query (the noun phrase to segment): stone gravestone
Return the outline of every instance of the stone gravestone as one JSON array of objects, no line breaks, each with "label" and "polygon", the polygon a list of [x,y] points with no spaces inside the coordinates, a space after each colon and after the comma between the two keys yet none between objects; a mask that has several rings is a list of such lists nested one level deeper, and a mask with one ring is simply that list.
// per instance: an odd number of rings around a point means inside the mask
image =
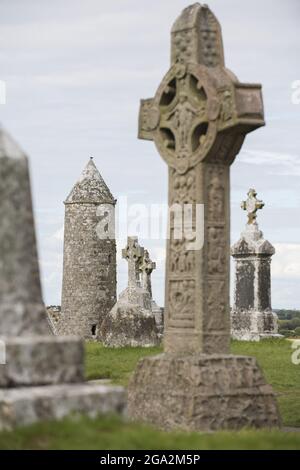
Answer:
[{"label": "stone gravestone", "polygon": [[174,221],[170,223],[170,238],[167,243],[164,354],[140,360],[129,386],[128,397],[129,416],[133,419],[147,421],[165,429],[180,428],[190,430],[236,429],[246,426],[275,426],[280,423],[273,391],[266,383],[255,358],[230,355],[229,266],[230,247],[229,243],[230,215],[229,208],[230,196],[229,169],[241,147],[247,133],[264,125],[261,85],[241,84],[234,75],[225,68],[221,32],[218,21],[207,6],[196,3],[184,10],[172,28],[171,68],[162,81],[154,98],[141,101],[139,137],[154,141],[159,152],[169,167],[169,205],[187,203],[204,205],[204,247],[189,252],[189,263],[174,263],[173,253],[187,255],[189,244],[185,238],[174,240]]},{"label": "stone gravestone", "polygon": [[151,309],[154,315],[158,332],[161,337],[163,330],[163,308],[159,307],[153,298],[152,293],[152,287],[151,276],[154,269],[156,269],[156,263],[151,260],[149,254],[148,250],[144,250],[144,254],[139,268],[142,275],[142,285],[143,289],[149,293],[151,300]]},{"label": "stone gravestone", "polygon": [[0,365],[0,429],[6,429],[46,419],[57,419],[74,412],[85,413],[93,417],[100,413],[123,411],[125,399],[123,388],[105,387],[100,385],[84,384],[84,353],[82,341],[75,337],[54,337],[51,333],[42,299],[31,198],[31,193],[27,158],[19,147],[4,130],[0,128],[0,289],[0,343],[6,349],[6,363]]},{"label": "stone gravestone", "polygon": [[0,127],[0,216],[1,220],[0,233],[0,335],[7,336],[51,335],[51,330],[46,317],[41,295],[41,289],[37,256],[34,223],[32,212],[30,184],[27,163],[22,151],[5,131]]},{"label": "stone gravestone", "polygon": [[144,248],[139,245],[137,237],[128,237],[128,242],[126,248],[122,250],[122,256],[128,263],[128,287],[120,294],[119,299],[112,309],[102,322],[99,328],[99,339],[104,345],[112,347],[134,346],[141,346],[145,347],[154,346],[159,343],[159,338],[154,314],[152,312],[151,296],[149,290],[149,280],[144,278],[142,287],[140,277],[141,271],[140,269],[145,252]]},{"label": "stone gravestone", "polygon": [[248,193],[248,199],[241,204],[242,209],[246,210],[248,215],[248,222],[238,242],[234,244],[231,250],[231,254],[235,261],[235,274],[234,305],[231,312],[231,334],[234,339],[258,341],[263,338],[274,337],[282,337],[278,333],[278,326],[277,315],[272,311],[271,304],[271,275],[270,270],[271,262],[271,258],[275,251],[274,247],[268,241],[263,238],[263,234],[259,229],[257,222],[257,211],[263,208],[264,203],[256,198],[257,194],[255,189],[250,189]]}]

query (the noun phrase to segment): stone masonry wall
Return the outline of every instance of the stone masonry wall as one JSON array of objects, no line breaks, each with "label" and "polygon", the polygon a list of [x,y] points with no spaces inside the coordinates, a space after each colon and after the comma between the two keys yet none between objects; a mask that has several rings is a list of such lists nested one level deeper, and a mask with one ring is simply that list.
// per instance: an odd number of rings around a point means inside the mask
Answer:
[{"label": "stone masonry wall", "polygon": [[116,302],[116,245],[115,240],[104,240],[99,238],[96,232],[96,228],[100,218],[96,214],[98,204],[90,203],[75,203],[73,204],[66,204],[65,219],[64,250],[63,284],[62,301],[62,318],[58,328],[58,334],[76,334],[86,339],[94,339],[97,327]]}]

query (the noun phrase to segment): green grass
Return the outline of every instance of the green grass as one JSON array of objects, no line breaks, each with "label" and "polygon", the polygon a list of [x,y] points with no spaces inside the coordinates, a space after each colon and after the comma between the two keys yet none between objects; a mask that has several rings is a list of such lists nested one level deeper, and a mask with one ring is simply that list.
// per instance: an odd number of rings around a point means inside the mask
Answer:
[{"label": "green grass", "polygon": [[213,450],[220,449],[300,449],[300,433],[286,433],[275,431],[242,431],[238,433],[228,432],[220,432],[212,434],[192,433],[168,433],[159,431],[151,427],[138,424],[127,423],[113,416],[91,420],[85,417],[77,418],[68,418],[58,422],[41,423],[18,429],[13,432],[0,432],[0,449],[56,449],[60,450],[69,449],[103,449],[107,450],[118,449],[152,449],[159,450],[196,449],[200,450],[205,449]]},{"label": "green grass", "polygon": [[110,379],[113,383],[126,386],[131,375],[141,357],[160,353],[163,350],[159,348],[133,348],[127,347],[118,349],[114,348],[104,348],[101,344],[93,342],[86,343],[86,376],[88,380],[97,379]]},{"label": "green grass", "polygon": [[[235,354],[253,356],[257,358],[258,362],[262,368],[267,381],[271,384],[278,395],[278,401],[283,421],[286,426],[300,426],[300,365],[294,365],[291,361],[291,355],[293,351],[291,347],[291,342],[285,339],[280,340],[278,339],[274,340],[270,339],[259,342],[244,342],[232,341],[232,352]],[[126,386],[130,376],[140,358],[147,355],[153,354],[157,354],[162,351],[160,348],[124,348],[118,349],[106,348],[98,343],[87,343],[86,350],[86,364],[87,378],[91,379],[104,378],[109,379],[114,383]]]},{"label": "green grass", "polygon": [[[219,432],[211,434],[197,433],[165,433],[151,427],[134,423],[123,422],[120,418],[112,416],[91,420],[85,417],[77,417],[73,416],[58,422],[45,422],[17,429],[12,432],[0,432],[0,449],[158,449],[261,449],[300,449],[300,433],[291,433],[263,430],[259,431],[251,430],[245,430],[238,432]],[[232,353],[237,354],[255,356],[263,370],[267,380],[278,394],[278,400],[283,421],[286,426],[300,426],[300,365],[293,365],[291,361],[292,350],[290,340],[264,340],[259,343],[249,342],[232,342]],[[161,348],[130,348],[114,349],[106,348],[96,343],[87,343],[86,348],[86,373],[88,379],[108,379],[117,384],[127,385],[130,376],[140,358],[146,355],[161,353]]]},{"label": "green grass", "polygon": [[277,394],[277,398],[284,425],[289,426],[300,426],[300,364],[296,365],[292,363],[291,358],[293,351],[291,341],[284,339],[281,340],[272,339],[259,342],[244,342],[232,341],[232,353],[237,354],[255,356],[265,375],[267,382],[271,384],[274,390]]}]

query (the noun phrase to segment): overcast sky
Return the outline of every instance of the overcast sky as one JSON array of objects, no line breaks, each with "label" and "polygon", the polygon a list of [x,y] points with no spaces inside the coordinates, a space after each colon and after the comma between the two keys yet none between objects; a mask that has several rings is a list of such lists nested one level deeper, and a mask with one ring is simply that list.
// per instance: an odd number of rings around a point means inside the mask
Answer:
[{"label": "overcast sky", "polygon": [[[63,218],[64,214],[63,202],[91,155],[115,197],[128,196],[130,203],[165,203],[167,196],[167,167],[156,151],[153,143],[137,140],[137,118],[140,98],[152,97],[169,66],[170,30],[172,23],[189,2],[181,0],[25,0],[0,0],[1,23],[0,32],[0,79],[7,83],[7,103],[0,105],[0,121],[30,156],[44,295],[47,304],[59,304],[61,289]],[[272,295],[274,308],[300,308],[300,104],[292,104],[292,83],[300,78],[300,41],[299,32],[300,0],[253,0],[246,2],[239,0],[210,0],[209,5],[222,24],[226,64],[243,82],[262,82],[267,126],[248,136],[242,150],[232,167],[231,175],[232,227],[232,242],[236,241],[247,219],[239,205],[250,187],[255,187],[266,205],[259,215],[259,222],[265,236],[276,248],[272,266]],[[159,265],[153,276],[154,296],[159,303],[163,303],[164,241],[141,240]],[[125,287],[127,266],[125,261],[118,260],[119,290]]]}]

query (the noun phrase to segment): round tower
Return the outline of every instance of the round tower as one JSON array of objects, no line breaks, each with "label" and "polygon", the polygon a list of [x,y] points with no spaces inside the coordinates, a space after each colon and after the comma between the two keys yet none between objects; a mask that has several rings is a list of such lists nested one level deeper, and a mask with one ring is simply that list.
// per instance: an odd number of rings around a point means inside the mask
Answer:
[{"label": "round tower", "polygon": [[58,334],[67,334],[78,335],[86,339],[92,339],[96,338],[98,326],[116,302],[116,247],[114,225],[114,214],[115,200],[91,158],[65,202],[64,254],[63,269],[62,304],[61,318],[57,330]]}]

